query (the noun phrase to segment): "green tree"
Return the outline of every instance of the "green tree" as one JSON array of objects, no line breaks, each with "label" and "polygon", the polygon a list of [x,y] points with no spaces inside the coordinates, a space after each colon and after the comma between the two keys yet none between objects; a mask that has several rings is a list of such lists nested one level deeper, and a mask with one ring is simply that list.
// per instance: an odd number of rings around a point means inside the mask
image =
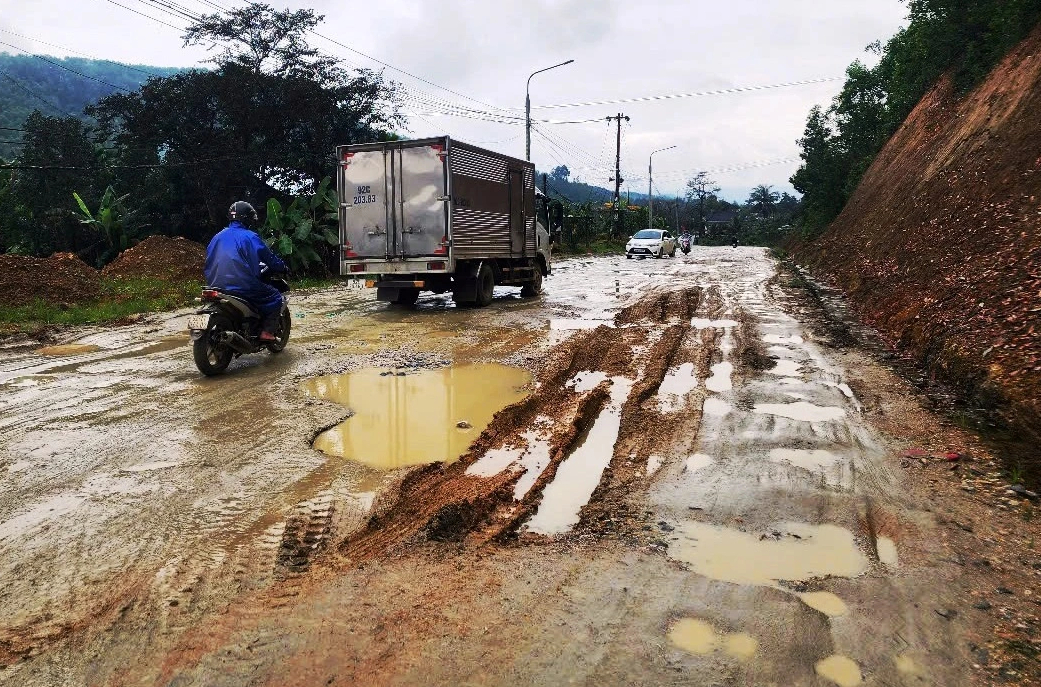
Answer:
[{"label": "green tree", "polygon": [[705,225],[705,219],[718,203],[717,195],[721,189],[711,177],[705,172],[698,172],[695,177],[689,180],[686,185],[687,190],[686,195],[688,202],[693,203],[696,211],[696,230],[700,231]]},{"label": "green tree", "polygon": [[554,168],[550,173],[550,177],[556,181],[561,182],[567,182],[571,174],[569,168],[565,165],[561,165]]},{"label": "green tree", "polygon": [[772,186],[766,185],[759,185],[753,188],[748,199],[747,204],[753,208],[757,214],[763,217],[767,217],[773,214],[776,205],[780,197],[780,195],[772,190]]},{"label": "green tree", "polygon": [[390,138],[388,130],[400,123],[393,89],[377,74],[331,68],[334,61],[308,46],[304,35],[321,19],[310,12],[276,12],[266,5],[255,5],[204,18],[186,32],[186,42],[214,40],[233,35],[242,37],[214,58],[217,70],[193,71],[147,82],[137,93],[109,95],[89,110],[109,137],[124,165],[132,167],[118,177],[118,188],[125,189],[144,206],[146,222],[171,233],[203,241],[226,221],[226,208],[235,200],[246,199],[263,208],[259,199],[276,198],[288,206],[294,196],[313,193],[321,180],[335,170],[335,146],[342,144]]},{"label": "green tree", "polygon": [[84,229],[77,220],[72,193],[78,190],[92,202],[99,196],[98,189],[104,187],[104,174],[105,153],[93,143],[87,124],[74,117],[49,117],[34,111],[24,123],[23,148],[16,161],[10,183],[10,192],[23,218],[30,220],[17,228],[10,228],[4,233],[15,234],[8,240],[21,246],[24,251],[38,255],[46,255],[56,251],[88,252],[97,244],[93,232]]}]

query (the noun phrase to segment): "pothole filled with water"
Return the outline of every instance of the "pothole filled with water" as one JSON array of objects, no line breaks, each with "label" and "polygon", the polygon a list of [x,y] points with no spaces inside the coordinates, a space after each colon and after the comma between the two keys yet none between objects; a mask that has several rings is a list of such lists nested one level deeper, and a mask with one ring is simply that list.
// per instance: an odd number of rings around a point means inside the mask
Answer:
[{"label": "pothole filled with water", "polygon": [[327,455],[340,456],[386,470],[441,461],[451,462],[459,458],[487,426],[497,411],[528,396],[531,376],[526,370],[495,364],[469,364],[433,370],[409,370],[365,369],[346,374],[320,377],[304,383],[304,391],[309,397],[336,402],[351,409],[354,414],[343,422],[319,435],[312,445]]}]

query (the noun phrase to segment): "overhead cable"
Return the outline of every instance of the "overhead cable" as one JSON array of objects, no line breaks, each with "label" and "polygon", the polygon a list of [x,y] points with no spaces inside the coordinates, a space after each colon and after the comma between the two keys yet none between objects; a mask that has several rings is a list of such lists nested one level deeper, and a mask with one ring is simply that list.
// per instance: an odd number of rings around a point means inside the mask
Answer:
[{"label": "overhead cable", "polygon": [[823,83],[845,80],[844,77],[824,77],[821,78],[767,85],[747,86],[683,93],[678,93],[628,98],[612,99],[572,103],[541,105],[533,105],[531,109],[554,109],[645,102],[663,100],[726,95],[738,93],[759,91]]}]

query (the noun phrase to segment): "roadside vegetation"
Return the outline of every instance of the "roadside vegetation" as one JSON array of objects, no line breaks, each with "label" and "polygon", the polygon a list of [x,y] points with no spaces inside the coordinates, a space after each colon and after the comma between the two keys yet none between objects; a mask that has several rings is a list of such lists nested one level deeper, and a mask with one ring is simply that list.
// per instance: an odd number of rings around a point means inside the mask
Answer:
[{"label": "roadside vegetation", "polygon": [[930,88],[946,74],[962,94],[978,83],[1041,20],[1041,0],[908,0],[908,25],[885,43],[876,42],[867,48],[880,59],[871,69],[858,60],[848,67],[845,86],[829,107],[811,109],[803,137],[799,140],[803,164],[790,181],[803,196],[803,224],[809,237],[820,233],[841,212],[875,157]]},{"label": "roadside vegetation", "polygon": [[[741,245],[778,246],[787,238],[797,222],[801,206],[799,200],[787,193],[777,193],[770,185],[758,185],[743,203],[726,201],[719,196],[720,188],[707,173],[701,172],[688,181],[685,195],[677,197],[655,197],[653,204],[653,228],[666,229],[678,235],[685,229],[689,230],[698,245],[729,245],[735,237]],[[549,215],[550,224],[560,231],[559,251],[565,254],[598,254],[621,253],[629,236],[652,225],[646,194],[636,199],[623,196],[618,213],[618,225],[615,224],[615,209],[612,201],[587,200],[578,203],[560,189],[576,189],[576,184],[568,184],[569,169],[561,165],[545,176],[544,186],[552,205]]]},{"label": "roadside vegetation", "polygon": [[200,18],[183,36],[187,45],[213,46],[212,70],[187,70],[147,78],[139,88],[105,95],[86,107],[84,116],[52,116],[36,110],[17,126],[22,135],[11,163],[0,163],[0,252],[37,256],[67,251],[100,268],[127,247],[152,234],[179,236],[202,243],[226,224],[226,209],[235,199],[248,199],[267,219],[264,236],[282,251],[299,274],[326,275],[337,251],[331,236],[329,176],[335,167],[335,145],[396,138],[392,131],[401,123],[393,85],[371,71],[350,72],[338,67],[336,59],[309,46],[305,36],[323,19],[310,10],[277,10],[259,3]]},{"label": "roadside vegetation", "polygon": [[131,319],[140,313],[160,312],[188,306],[198,296],[201,285],[200,281],[171,282],[152,278],[118,278],[102,277],[100,293],[97,297],[81,302],[64,305],[38,298],[24,305],[0,308],[0,336],[22,333],[35,334],[56,326],[65,326],[108,323]]}]

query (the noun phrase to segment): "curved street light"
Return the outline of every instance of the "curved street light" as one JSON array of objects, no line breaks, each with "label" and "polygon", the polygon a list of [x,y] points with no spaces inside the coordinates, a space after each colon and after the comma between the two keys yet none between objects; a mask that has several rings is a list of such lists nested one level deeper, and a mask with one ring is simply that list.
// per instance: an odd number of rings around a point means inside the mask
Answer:
[{"label": "curved street light", "polygon": [[534,72],[527,78],[526,91],[526,160],[530,162],[531,150],[531,116],[530,111],[531,107],[530,102],[530,84],[531,78],[537,74],[559,67],[572,63],[575,60],[571,59],[569,60]]},{"label": "curved street light", "polygon": [[653,192],[652,167],[653,155],[658,152],[661,152],[678,147],[675,145],[668,147],[656,150],[651,153],[649,157],[649,165],[648,169],[649,181],[648,207],[649,213],[649,228],[653,228]]}]

